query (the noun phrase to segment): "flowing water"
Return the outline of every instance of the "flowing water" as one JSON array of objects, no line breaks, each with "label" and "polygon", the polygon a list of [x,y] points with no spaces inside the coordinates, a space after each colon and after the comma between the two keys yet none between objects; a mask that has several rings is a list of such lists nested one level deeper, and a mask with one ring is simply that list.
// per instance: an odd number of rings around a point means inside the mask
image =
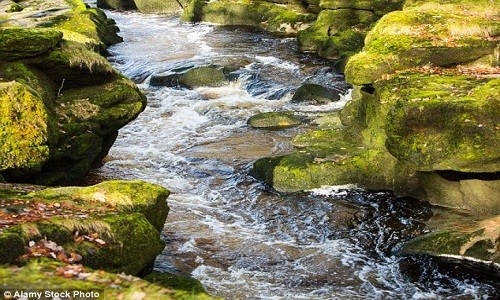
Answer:
[{"label": "flowing water", "polygon": [[[110,48],[111,60],[116,68],[137,82],[148,98],[148,107],[135,121],[123,128],[104,165],[95,172],[105,178],[142,179],[165,186],[173,192],[168,200],[171,210],[162,234],[167,243],[165,251],[158,258],[154,268],[161,271],[189,273],[202,282],[211,294],[230,299],[493,299],[494,287],[470,277],[454,277],[443,274],[429,262],[427,267],[418,262],[413,264],[392,254],[400,241],[420,232],[431,213],[427,206],[410,199],[398,199],[386,192],[368,192],[349,186],[319,189],[305,194],[279,195],[248,175],[252,162],[260,157],[285,153],[291,149],[290,138],[316,125],[312,124],[282,131],[266,131],[251,129],[245,124],[248,117],[260,111],[295,110],[306,120],[312,120],[319,115],[338,110],[349,99],[348,88],[341,75],[334,73],[327,62],[297,52],[295,39],[279,38],[243,28],[219,28],[208,25],[181,23],[177,17],[108,12],[117,22],[125,41]],[[230,66],[234,69],[232,83],[220,88],[199,88],[194,90],[149,86],[150,75],[164,73],[180,67],[207,64]],[[319,106],[290,103],[291,93],[305,81],[322,83],[347,95],[341,101]],[[418,272],[407,271],[416,268]]]}]

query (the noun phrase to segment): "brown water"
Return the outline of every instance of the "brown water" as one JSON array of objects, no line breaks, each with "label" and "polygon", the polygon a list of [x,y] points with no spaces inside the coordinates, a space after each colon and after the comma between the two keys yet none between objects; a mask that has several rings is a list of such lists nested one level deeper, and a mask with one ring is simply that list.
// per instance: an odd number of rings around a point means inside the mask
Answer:
[{"label": "brown water", "polygon": [[[322,83],[346,93],[347,87],[341,75],[333,73],[327,62],[297,53],[295,39],[280,39],[262,33],[236,28],[217,28],[207,25],[182,24],[176,17],[135,14],[109,13],[117,22],[125,42],[110,48],[114,66],[139,83],[149,99],[148,108],[134,122],[123,128],[104,165],[96,174],[109,178],[142,179],[165,186],[173,192],[168,201],[171,211],[162,235],[169,244],[154,266],[159,270],[189,273],[200,280],[211,294],[229,299],[492,299],[495,288],[471,277],[451,277],[438,270],[428,261],[414,268],[421,273],[407,272],[408,262],[392,254],[399,242],[421,231],[431,212],[426,205],[410,199],[397,199],[387,192],[367,192],[351,186],[326,188],[302,194],[288,195],[277,194],[248,175],[252,162],[260,157],[285,153],[291,149],[290,139],[296,134],[314,126],[308,125],[284,131],[258,131],[246,126],[247,118],[258,112],[288,109],[297,111],[306,118],[338,110],[346,101],[320,106],[311,106],[289,103],[290,95],[302,82],[309,81]],[[237,66],[233,82],[226,87],[191,90],[151,87],[148,83],[150,75],[169,71],[180,66],[203,65],[209,63]]]}]

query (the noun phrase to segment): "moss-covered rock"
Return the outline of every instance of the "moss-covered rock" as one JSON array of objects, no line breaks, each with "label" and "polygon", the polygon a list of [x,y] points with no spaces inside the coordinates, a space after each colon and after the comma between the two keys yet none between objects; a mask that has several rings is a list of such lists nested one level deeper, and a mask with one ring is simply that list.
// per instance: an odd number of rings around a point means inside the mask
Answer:
[{"label": "moss-covered rock", "polygon": [[364,38],[369,27],[376,19],[372,12],[364,10],[344,9],[336,10],[324,10],[320,12],[313,26],[299,32],[297,36],[299,50],[306,52],[314,52],[323,57],[334,59],[346,58],[360,51],[364,44]]},{"label": "moss-covered rock", "polygon": [[123,10],[134,10],[138,9],[136,4],[134,0],[97,0],[97,6],[100,8],[108,9]]},{"label": "moss-covered rock", "polygon": [[183,9],[188,6],[190,0],[178,0],[180,1],[172,0],[134,0],[135,3],[139,11],[146,13],[181,13]]},{"label": "moss-covered rock", "polygon": [[286,111],[279,112],[266,112],[257,114],[253,116],[248,119],[247,124],[254,128],[275,130],[287,128],[297,126],[301,124],[301,119],[292,112]]},{"label": "moss-covered rock", "polygon": [[[195,294],[179,290],[174,290],[170,288],[165,288],[136,277],[119,274],[108,273],[100,270],[96,271],[91,268],[45,260],[38,260],[30,263],[23,267],[11,266],[2,266],[0,269],[0,288],[4,290],[11,290],[64,291],[89,293],[86,298],[91,297],[98,299],[133,299],[156,300],[174,300],[178,299],[189,300],[209,300],[214,298],[205,294]],[[78,294],[74,295],[70,296],[79,296]]]},{"label": "moss-covered rock", "polygon": [[[0,227],[0,243],[2,252],[18,248],[21,240],[22,250],[2,254],[3,263],[20,261],[31,258],[30,253],[38,253],[40,257],[49,255],[43,249],[37,248],[34,242],[42,241],[42,245],[50,243],[56,243],[48,247],[55,254],[50,256],[65,261],[72,252],[79,255],[82,263],[93,268],[98,268],[120,273],[136,274],[150,264],[163,249],[164,245],[159,236],[168,213],[166,199],[169,194],[167,189],[141,181],[111,181],[88,187],[72,187],[42,190],[22,195],[2,192],[2,205],[5,209],[3,216],[9,226]],[[26,253],[24,248],[30,246]],[[56,245],[61,248],[57,250]]]},{"label": "moss-covered rock", "polygon": [[347,8],[351,9],[371,11],[377,15],[382,16],[392,11],[401,9],[405,1],[401,0],[320,0],[320,7],[323,9],[335,10]]},{"label": "moss-covered rock", "polygon": [[[7,16],[8,21],[0,30],[0,79],[3,113],[0,122],[5,129],[0,136],[2,143],[0,147],[0,173],[9,181],[28,181],[50,185],[76,184],[104,157],[116,138],[117,130],[135,118],[145,108],[146,98],[131,81],[122,77],[102,55],[106,46],[120,41],[115,23],[99,9],[89,8],[80,0],[53,3],[49,1],[45,7],[56,6],[55,10],[44,10],[37,19],[29,18],[21,22],[14,17]],[[35,1],[26,1],[22,4],[35,13],[39,8]],[[43,27],[49,28],[22,28],[18,25]],[[6,27],[13,23],[19,27]]]},{"label": "moss-covered rock", "polygon": [[415,67],[429,65],[444,67],[468,63],[493,53],[498,44],[494,37],[498,35],[499,21],[494,18],[490,19],[479,16],[456,13],[447,13],[413,9],[402,11],[392,12],[384,16],[368,34],[365,41],[366,44],[362,52],[352,57],[346,65],[346,78],[348,82],[357,85],[371,84],[385,74],[390,74],[398,70]]},{"label": "moss-covered rock", "polygon": [[205,289],[201,283],[197,280],[191,277],[185,275],[181,275],[169,273],[163,273],[156,271],[154,271],[147,276],[143,278],[150,282],[158,285],[176,290],[185,291],[191,294],[195,294],[206,293]]},{"label": "moss-covered rock", "polygon": [[500,257],[499,253],[500,245],[500,215],[470,224],[464,223],[463,219],[458,223],[446,224],[447,228],[441,228],[437,229],[432,232],[405,243],[402,250],[402,255],[427,255],[437,257],[443,259],[470,259],[479,260],[485,263],[495,263],[497,268],[500,266]]},{"label": "moss-covered rock", "polygon": [[225,85],[228,83],[227,75],[228,71],[223,67],[209,65],[211,66],[206,66],[194,67],[186,69],[182,69],[177,72],[175,71],[165,75],[159,74],[151,76],[150,84],[153,86],[157,86],[180,87],[192,89],[199,87],[217,87]]},{"label": "moss-covered rock", "polygon": [[63,35],[61,31],[52,29],[30,28],[23,28],[14,27],[10,28],[0,28],[0,60],[13,60],[21,58],[37,56],[46,52],[54,48],[62,39]]},{"label": "moss-covered rock", "polygon": [[317,104],[325,104],[331,102],[340,100],[340,96],[338,92],[323,86],[316,84],[310,83],[306,83],[301,85],[294,94],[291,101],[294,102],[311,102]]},{"label": "moss-covered rock", "polygon": [[386,88],[392,92],[383,94],[381,102],[394,102],[385,125],[388,138],[386,145],[388,150],[400,161],[413,164],[418,171],[444,170],[453,170],[463,172],[495,172],[500,170],[500,134],[497,127],[500,122],[500,79],[479,79],[472,76],[449,74],[430,75],[426,73],[402,73],[392,79]]},{"label": "moss-covered rock", "polygon": [[0,171],[8,169],[14,169],[19,168],[35,172],[40,170],[42,166],[49,158],[49,147],[47,146],[48,134],[48,115],[47,110],[43,102],[37,94],[27,86],[21,83],[20,82],[0,82],[0,126],[2,129],[0,132]]},{"label": "moss-covered rock", "polygon": [[207,3],[195,0],[190,5],[183,15],[184,19],[190,21],[202,21],[225,25],[241,25],[257,27],[273,33],[290,34],[294,34],[305,26],[314,21],[315,15],[307,12],[303,6],[292,4],[281,5],[274,3],[263,1],[225,0],[211,1]]}]

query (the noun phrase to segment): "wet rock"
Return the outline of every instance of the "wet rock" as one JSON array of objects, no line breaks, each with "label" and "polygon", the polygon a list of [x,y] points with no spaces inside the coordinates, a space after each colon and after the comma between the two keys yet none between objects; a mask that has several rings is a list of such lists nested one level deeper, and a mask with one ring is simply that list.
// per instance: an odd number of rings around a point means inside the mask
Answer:
[{"label": "wet rock", "polygon": [[499,253],[500,245],[500,216],[491,217],[475,223],[469,224],[464,223],[463,215],[457,223],[448,223],[444,229],[442,225],[431,233],[416,238],[404,244],[401,253],[403,255],[423,255],[435,257],[443,259],[473,260],[479,263],[487,265],[491,264],[495,264],[497,269],[500,268],[500,257]]},{"label": "wet rock", "polygon": [[260,113],[249,118],[247,122],[250,126],[254,128],[265,129],[270,129],[274,130],[283,129],[300,125],[302,120],[292,112],[283,111],[281,112],[268,112]]},{"label": "wet rock", "polygon": [[2,197],[3,216],[4,222],[0,229],[0,244],[7,249],[18,249],[20,240],[23,246],[22,251],[15,251],[8,256],[2,256],[2,263],[17,263],[22,255],[26,259],[43,256],[50,257],[66,262],[71,258],[87,266],[120,273],[136,274],[153,261],[165,245],[160,239],[160,234],[168,212],[168,207],[166,202],[169,192],[164,188],[140,181],[110,181],[89,187],[71,187],[41,190],[25,194],[4,189],[0,190]]},{"label": "wet rock", "polygon": [[193,67],[177,73],[162,75],[153,75],[150,80],[150,85],[155,86],[180,87],[192,89],[199,87],[217,87],[225,85],[228,83],[227,74],[228,73],[224,67],[214,66],[203,66],[199,67]]},{"label": "wet rock", "polygon": [[294,102],[311,102],[317,104],[325,104],[331,102],[340,100],[340,96],[338,92],[320,85],[311,83],[306,83],[301,86],[294,94],[291,101]]},{"label": "wet rock", "polygon": [[324,185],[334,185],[353,184],[369,189],[391,189],[395,163],[395,159],[384,150],[365,149],[344,136],[342,131],[334,130],[320,130],[306,133],[295,137],[292,144],[299,149],[290,154],[283,156],[263,158],[256,161],[253,166],[252,175],[264,181],[280,192],[293,192],[320,187]]},{"label": "wet rock", "polygon": [[200,281],[186,275],[181,275],[170,273],[165,273],[154,271],[147,276],[143,278],[150,282],[164,287],[187,292],[194,295],[199,294],[206,293],[205,289]]}]

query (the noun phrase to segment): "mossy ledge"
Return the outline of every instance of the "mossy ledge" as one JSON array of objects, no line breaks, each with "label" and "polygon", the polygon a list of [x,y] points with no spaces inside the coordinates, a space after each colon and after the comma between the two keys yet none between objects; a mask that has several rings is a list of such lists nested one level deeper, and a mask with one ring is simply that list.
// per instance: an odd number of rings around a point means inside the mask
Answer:
[{"label": "mossy ledge", "polygon": [[[77,184],[107,153],[116,138],[118,130],[136,117],[145,108],[146,98],[134,83],[117,72],[103,56],[107,46],[121,41],[115,23],[99,9],[89,7],[80,0],[45,0],[44,7],[58,8],[45,11],[40,18],[28,18],[21,12],[13,11],[6,15],[0,26],[0,125],[2,129],[0,136],[0,173],[5,180],[11,182],[28,182],[46,185],[66,185]],[[35,13],[38,6],[37,1],[26,0],[22,4],[25,9]]]},{"label": "mossy ledge", "polygon": [[[2,222],[0,231],[0,288],[35,288],[104,290],[106,296],[118,293],[129,294],[136,289],[143,290],[148,299],[211,299],[205,292],[203,287],[197,280],[184,276],[156,272],[147,279],[158,284],[150,284],[133,276],[150,272],[150,267],[158,254],[162,252],[165,243],[159,237],[169,210],[166,200],[170,193],[165,188],[142,181],[109,181],[87,187],[75,187],[47,188],[16,185],[0,184],[0,202]],[[105,280],[121,278],[118,290],[109,286],[118,282]],[[101,279],[94,282],[93,277]],[[41,287],[40,278],[44,279]]]}]

